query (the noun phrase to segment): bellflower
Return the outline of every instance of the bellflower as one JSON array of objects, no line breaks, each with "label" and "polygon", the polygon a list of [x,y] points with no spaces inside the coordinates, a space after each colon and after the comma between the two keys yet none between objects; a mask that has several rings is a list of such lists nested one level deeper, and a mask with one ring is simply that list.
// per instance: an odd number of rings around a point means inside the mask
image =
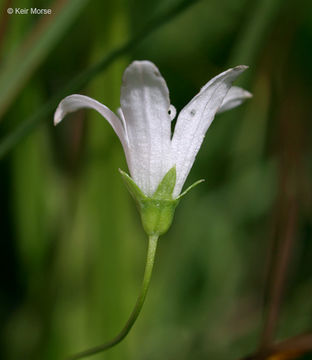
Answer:
[{"label": "bellflower", "polygon": [[177,118],[173,133],[171,123],[176,115],[176,110],[170,102],[168,89],[164,79],[155,65],[148,61],[134,61],[124,72],[121,89],[120,106],[116,114],[103,104],[89,97],[77,94],[68,96],[61,101],[55,113],[54,120],[55,125],[61,121],[66,114],[82,108],[92,108],[99,112],[110,124],[119,138],[124,150],[131,177],[125,173],[121,172],[131,193],[134,197],[139,207],[144,227],[148,234],[163,234],[170,226],[175,208],[182,195],[181,191],[208,129],[216,114],[234,108],[252,95],[248,92],[238,87],[232,86],[232,82],[248,67],[242,65],[230,69],[218,75],[209,81],[191,101],[182,109]]}]

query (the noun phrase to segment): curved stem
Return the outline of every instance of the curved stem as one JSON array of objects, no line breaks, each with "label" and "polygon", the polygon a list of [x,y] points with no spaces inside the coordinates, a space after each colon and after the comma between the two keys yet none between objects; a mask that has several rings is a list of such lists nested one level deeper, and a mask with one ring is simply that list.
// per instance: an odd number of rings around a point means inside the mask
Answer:
[{"label": "curved stem", "polygon": [[115,338],[110,341],[106,343],[71,356],[68,360],[75,360],[79,359],[99,353],[99,352],[107,350],[121,342],[127,335],[131,329],[134,324],[140,313],[145,300],[151,277],[156,252],[158,237],[159,236],[153,235],[149,237],[147,255],[144,276],[140,293],[138,297],[134,308],[127,322],[124,327],[121,331]]}]

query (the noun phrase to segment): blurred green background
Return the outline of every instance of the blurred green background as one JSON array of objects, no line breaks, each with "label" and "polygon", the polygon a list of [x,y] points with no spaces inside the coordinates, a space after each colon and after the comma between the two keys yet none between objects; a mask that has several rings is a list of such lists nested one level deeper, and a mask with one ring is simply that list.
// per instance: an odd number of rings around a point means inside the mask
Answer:
[{"label": "blurred green background", "polygon": [[[211,77],[232,66],[246,63],[250,68],[237,83],[252,92],[255,97],[239,108],[217,116],[208,132],[186,185],[204,177],[206,181],[184,198],[177,210],[172,228],[160,241],[151,287],[142,314],[127,339],[114,349],[93,358],[112,360],[239,359],[257,350],[274,291],[279,292],[275,339],[283,339],[312,330],[311,156],[312,132],[312,1],[284,0],[219,0],[185,1],[180,12],[170,10],[178,6],[180,0],[60,0],[50,1],[2,0],[0,7],[0,230],[1,237],[0,359],[62,359],[67,355],[109,340],[121,329],[133,307],[142,279],[147,241],[141,226],[139,216],[118,172],[118,168],[127,170],[122,147],[107,122],[93,111],[81,111],[71,115],[57,129],[52,126],[53,111],[62,97],[76,91],[92,97],[117,110],[122,72],[133,59],[148,59],[156,64],[167,81],[173,103],[179,111]],[[52,8],[53,15],[7,15],[8,8]],[[100,71],[84,73],[107,56],[112,56]],[[151,21],[163,16],[163,24]]]}]

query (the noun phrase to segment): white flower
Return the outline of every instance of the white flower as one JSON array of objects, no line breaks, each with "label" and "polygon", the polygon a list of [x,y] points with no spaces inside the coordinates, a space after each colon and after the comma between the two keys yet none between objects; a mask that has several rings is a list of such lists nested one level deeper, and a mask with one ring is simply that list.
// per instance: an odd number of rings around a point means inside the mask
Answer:
[{"label": "white flower", "polygon": [[210,80],[200,91],[182,110],[178,116],[173,134],[171,134],[171,121],[175,118],[176,112],[174,106],[170,104],[169,93],[166,83],[156,66],[148,61],[134,61],[125,71],[122,82],[120,103],[122,107],[117,111],[118,116],[104,105],[93,99],[82,95],[70,95],[61,101],[55,113],[54,120],[55,125],[61,121],[66,114],[82,108],[91,108],[96,110],[109,122],[121,141],[126,157],[130,173],[134,181],[147,197],[152,197],[161,181],[171,168],[176,167],[176,181],[172,197],[177,198],[180,193],[207,131],[217,112],[221,112],[240,105],[245,99],[251,97],[250,93],[240,88],[232,86],[232,82],[248,67],[238,66],[222,73]]}]

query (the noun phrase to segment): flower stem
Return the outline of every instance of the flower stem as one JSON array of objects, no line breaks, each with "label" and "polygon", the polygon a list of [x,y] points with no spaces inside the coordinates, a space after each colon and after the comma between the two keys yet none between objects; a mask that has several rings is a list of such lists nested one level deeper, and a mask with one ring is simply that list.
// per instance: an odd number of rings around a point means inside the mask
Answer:
[{"label": "flower stem", "polygon": [[94,355],[100,352],[107,350],[121,342],[127,335],[133,326],[137,319],[140,313],[145,300],[151,278],[154,262],[157,246],[158,238],[157,234],[149,236],[148,245],[147,256],[145,268],[144,276],[140,293],[138,297],[134,308],[127,322],[124,327],[121,331],[115,338],[110,341],[106,343],[71,356],[68,360],[75,360],[83,358],[89,356]]}]

